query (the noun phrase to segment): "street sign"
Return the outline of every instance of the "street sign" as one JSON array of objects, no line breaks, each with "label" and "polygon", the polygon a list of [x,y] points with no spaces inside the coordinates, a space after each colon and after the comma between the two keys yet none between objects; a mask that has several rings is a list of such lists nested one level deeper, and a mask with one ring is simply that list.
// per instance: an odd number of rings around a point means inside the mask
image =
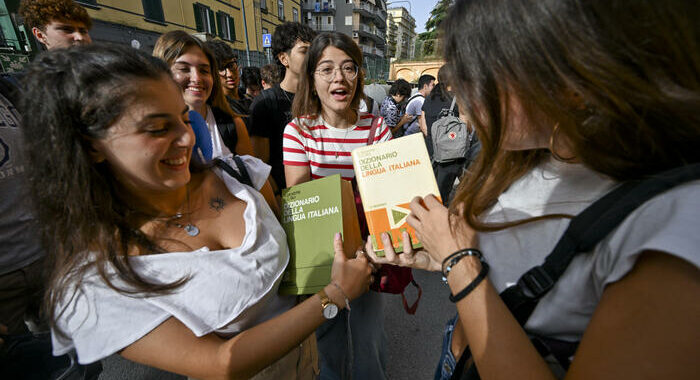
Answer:
[{"label": "street sign", "polygon": [[265,48],[271,47],[271,34],[263,34],[262,37],[262,42],[263,40],[262,46]]}]

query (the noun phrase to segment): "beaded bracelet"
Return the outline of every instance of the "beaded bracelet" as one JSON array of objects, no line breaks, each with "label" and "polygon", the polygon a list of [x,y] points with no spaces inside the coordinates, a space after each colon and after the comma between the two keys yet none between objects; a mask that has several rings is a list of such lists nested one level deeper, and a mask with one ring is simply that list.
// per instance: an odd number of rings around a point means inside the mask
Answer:
[{"label": "beaded bracelet", "polygon": [[442,281],[447,285],[447,277],[452,268],[458,261],[467,256],[473,256],[478,258],[482,262],[484,261],[482,253],[478,249],[472,248],[465,248],[457,251],[445,258],[442,263]]}]

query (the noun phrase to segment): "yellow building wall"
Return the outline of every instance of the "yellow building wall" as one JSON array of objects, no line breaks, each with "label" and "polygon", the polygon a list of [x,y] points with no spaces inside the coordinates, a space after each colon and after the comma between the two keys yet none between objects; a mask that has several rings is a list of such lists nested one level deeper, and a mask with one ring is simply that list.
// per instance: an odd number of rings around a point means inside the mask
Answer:
[{"label": "yellow building wall", "polygon": [[293,8],[297,10],[300,22],[302,16],[301,7],[299,1],[293,0],[284,0],[284,20],[280,20],[278,16],[277,0],[267,0],[267,14],[254,7],[254,0],[162,0],[164,23],[146,21],[144,14],[143,4],[141,0],[98,0],[95,8],[86,8],[90,16],[95,19],[128,26],[158,33],[164,33],[171,30],[184,30],[190,33],[197,33],[193,4],[198,3],[208,6],[215,14],[220,11],[228,13],[234,21],[236,41],[231,44],[235,49],[246,50],[242,2],[245,2],[246,19],[249,47],[250,51],[263,51],[262,42],[262,28],[267,28],[269,33],[274,33],[275,28],[282,23],[293,20]]}]

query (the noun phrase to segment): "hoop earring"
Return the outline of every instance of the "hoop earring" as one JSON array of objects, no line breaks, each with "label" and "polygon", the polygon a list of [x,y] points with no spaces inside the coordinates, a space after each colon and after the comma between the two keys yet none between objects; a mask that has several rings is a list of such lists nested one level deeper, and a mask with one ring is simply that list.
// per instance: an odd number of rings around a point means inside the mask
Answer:
[{"label": "hoop earring", "polygon": [[554,127],[550,136],[549,143],[549,149],[551,153],[552,157],[559,161],[566,162],[572,162],[576,158],[575,156],[569,157],[563,157],[556,153],[555,148],[554,150],[556,136],[559,130],[559,123],[556,123]]}]

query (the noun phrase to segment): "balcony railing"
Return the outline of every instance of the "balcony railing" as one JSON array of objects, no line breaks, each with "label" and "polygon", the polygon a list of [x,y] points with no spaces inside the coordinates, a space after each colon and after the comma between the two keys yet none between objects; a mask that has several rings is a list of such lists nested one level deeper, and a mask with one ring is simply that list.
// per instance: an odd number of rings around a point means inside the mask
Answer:
[{"label": "balcony railing", "polygon": [[323,24],[309,23],[308,26],[312,29],[318,31],[333,31],[336,29],[335,28],[334,24]]}]

